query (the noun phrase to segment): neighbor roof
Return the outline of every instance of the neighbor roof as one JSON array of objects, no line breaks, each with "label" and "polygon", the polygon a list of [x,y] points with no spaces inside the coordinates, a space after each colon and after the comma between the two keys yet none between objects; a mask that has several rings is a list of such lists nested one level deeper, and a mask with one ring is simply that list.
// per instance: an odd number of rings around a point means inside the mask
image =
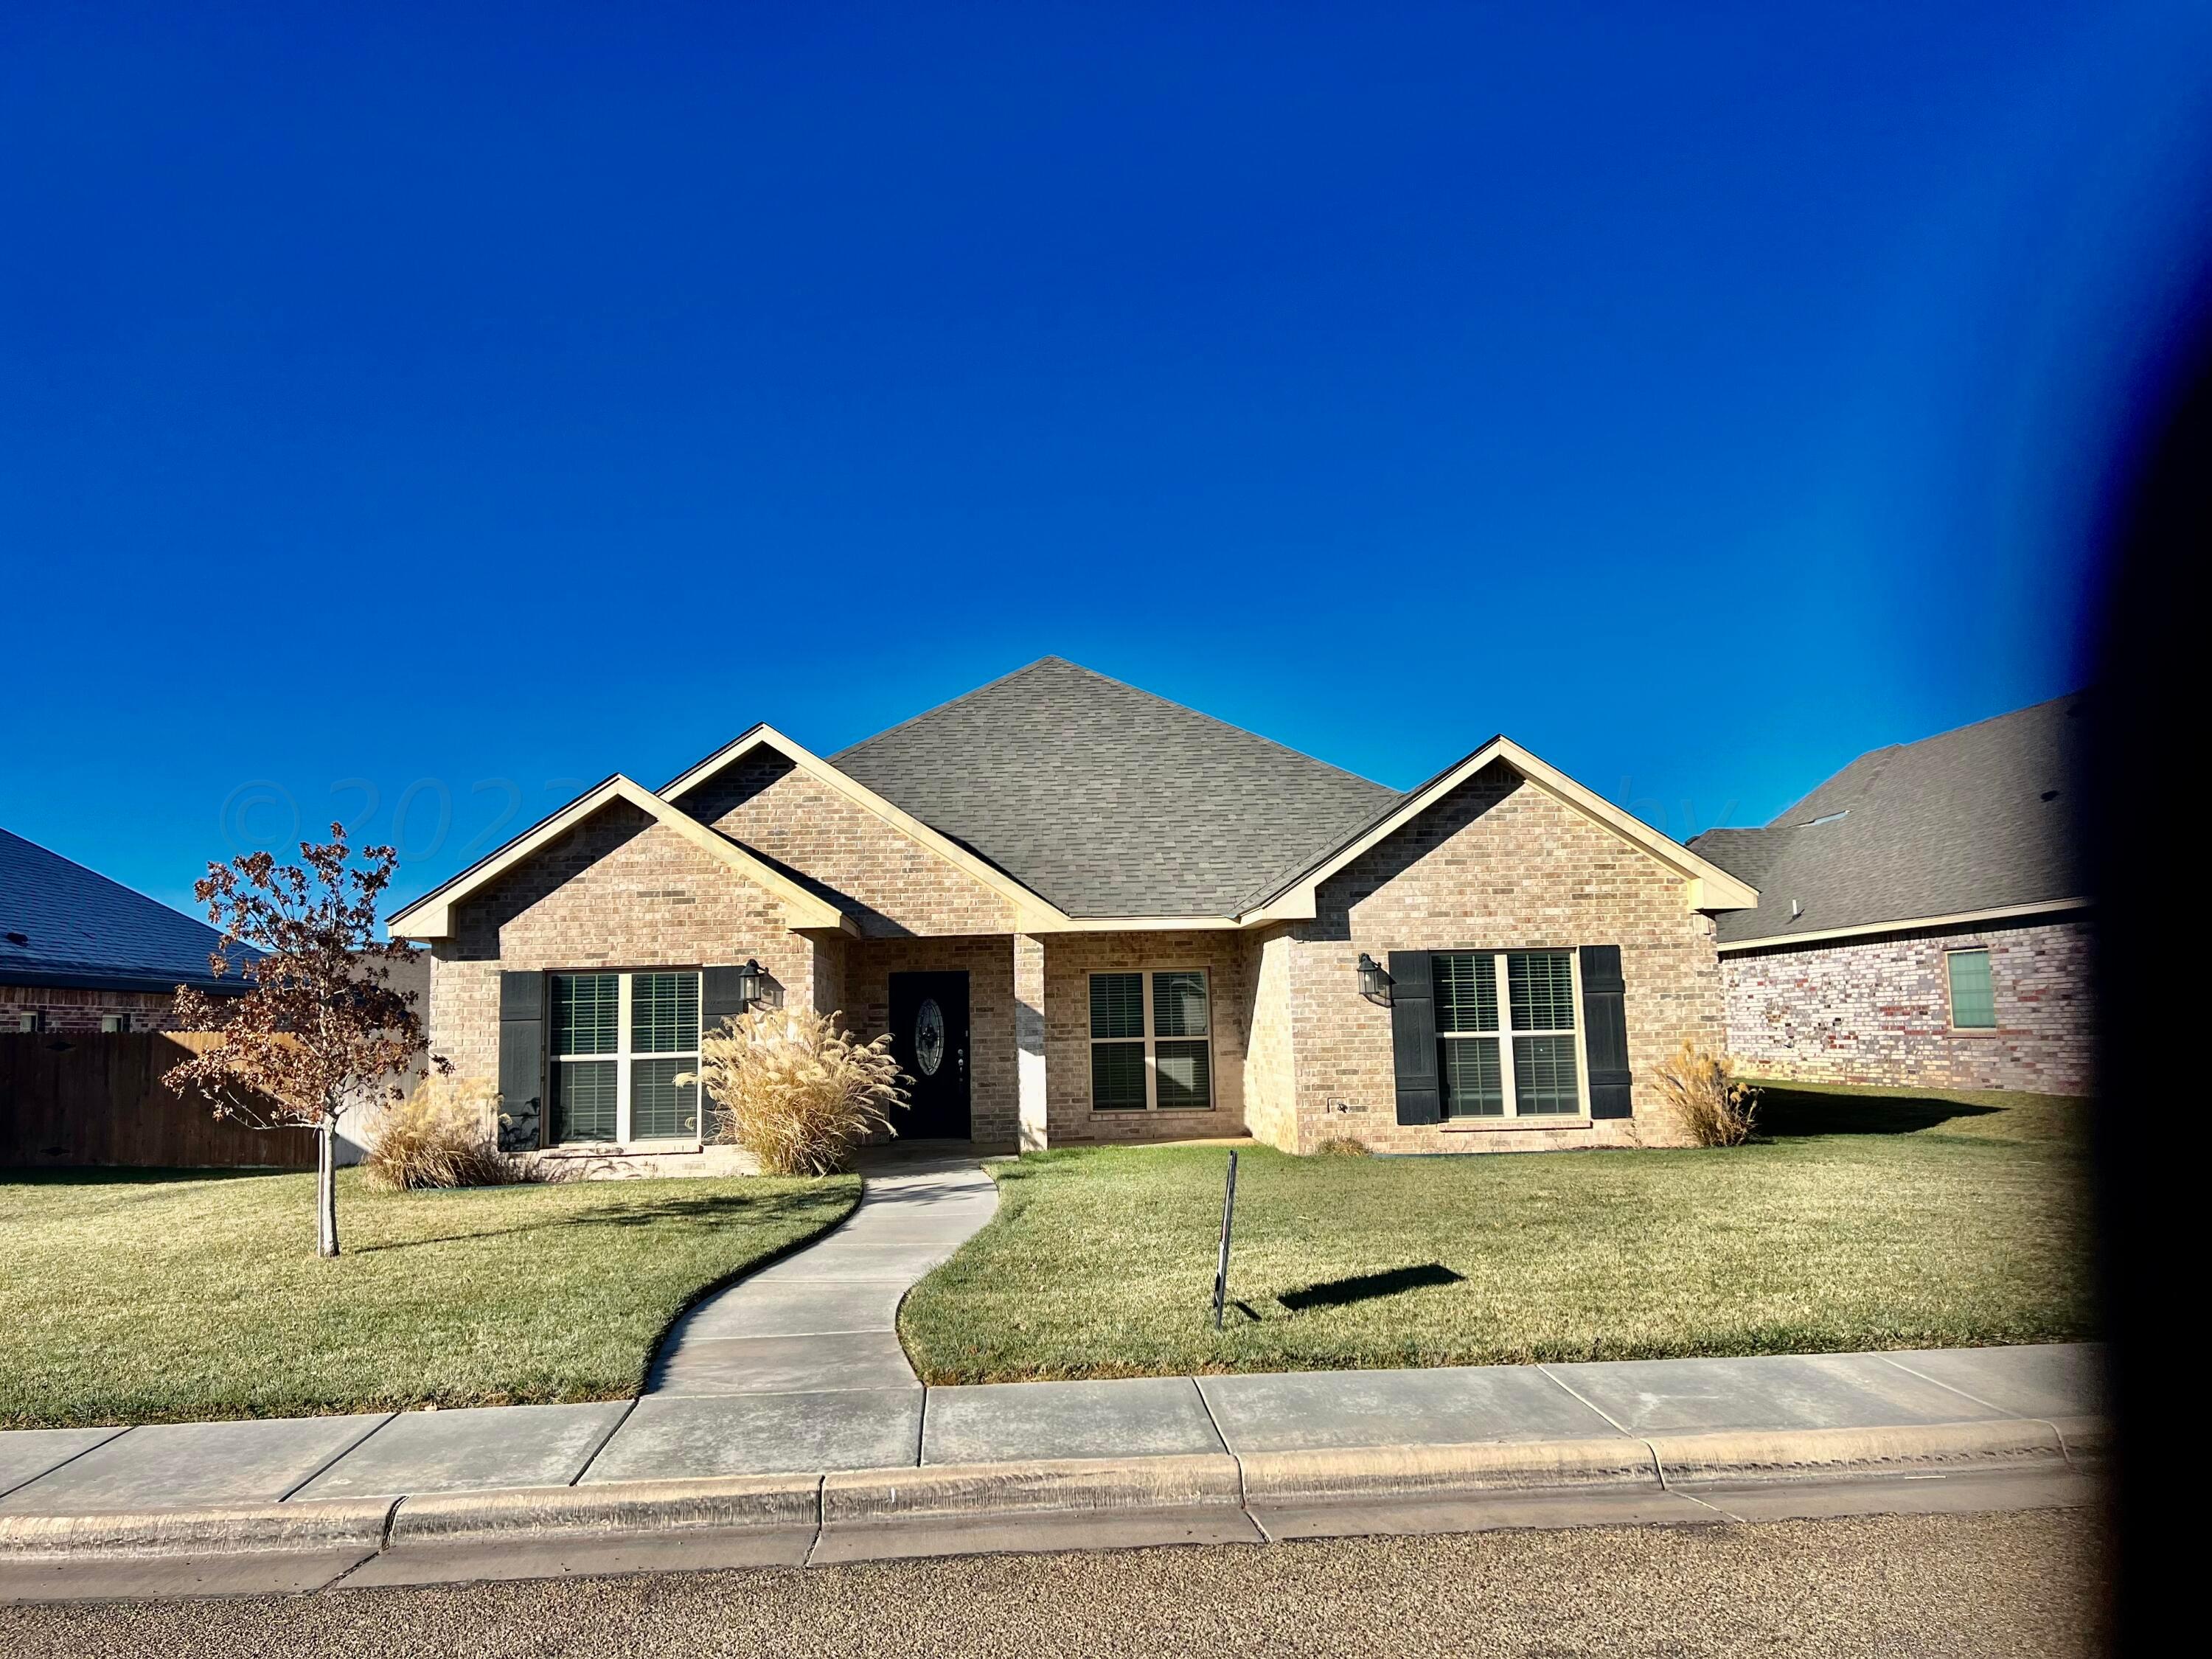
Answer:
[{"label": "neighbor roof", "polygon": [[[0,983],[166,992],[185,983],[204,989],[245,990],[235,970],[219,981],[210,973],[209,957],[222,941],[216,930],[11,832],[0,829]],[[252,953],[234,950],[234,961]]]},{"label": "neighbor roof", "polygon": [[1322,853],[1400,798],[1395,792],[1257,735],[1054,657],[1048,657],[843,750],[831,763],[857,781],[980,855],[1073,916],[1219,916]]},{"label": "neighbor roof", "polygon": [[1863,755],[1764,828],[1712,830],[1690,842],[1691,848],[1759,889],[1760,904],[1717,919],[1722,946],[1802,936],[1876,931],[1884,925],[2080,904],[2082,890],[2073,834],[2075,762],[2079,750],[2086,699],[2076,693],[1907,744],[1893,745]]}]

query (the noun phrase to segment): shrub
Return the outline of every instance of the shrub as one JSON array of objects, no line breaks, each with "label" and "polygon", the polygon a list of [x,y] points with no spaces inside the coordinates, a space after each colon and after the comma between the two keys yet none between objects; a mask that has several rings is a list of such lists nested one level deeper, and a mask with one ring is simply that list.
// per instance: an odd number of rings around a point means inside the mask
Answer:
[{"label": "shrub", "polygon": [[1372,1155],[1370,1148],[1357,1138],[1349,1136],[1332,1136],[1319,1142],[1315,1148],[1315,1155],[1324,1157],[1367,1157]]},{"label": "shrub", "polygon": [[765,1174],[816,1176],[847,1169],[854,1148],[872,1133],[895,1133],[889,1110],[905,1098],[887,1036],[865,1044],[837,1025],[838,1015],[756,1009],[702,1036],[699,1077],[714,1107],[714,1133],[752,1152]]},{"label": "shrub", "polygon": [[434,1073],[424,1079],[406,1099],[386,1109],[372,1121],[370,1146],[363,1164],[365,1178],[373,1185],[392,1190],[501,1186],[550,1178],[550,1169],[501,1151],[496,1144],[498,1091],[482,1079],[458,1079]]},{"label": "shrub", "polygon": [[1674,1105],[1697,1144],[1709,1148],[1742,1145],[1753,1132],[1759,1091],[1740,1080],[1731,1057],[1696,1048],[1686,1039],[1674,1055],[1657,1068],[1653,1079],[1662,1096]]}]

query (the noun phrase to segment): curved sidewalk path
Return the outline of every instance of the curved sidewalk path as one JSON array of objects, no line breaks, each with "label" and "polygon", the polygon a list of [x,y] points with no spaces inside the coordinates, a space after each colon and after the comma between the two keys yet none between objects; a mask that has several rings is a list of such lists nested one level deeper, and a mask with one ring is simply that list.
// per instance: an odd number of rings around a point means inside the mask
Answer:
[{"label": "curved sidewalk path", "polygon": [[701,1302],[672,1329],[647,1380],[641,1403],[674,1398],[808,1391],[921,1389],[896,1334],[896,1313],[904,1293],[988,1222],[996,1210],[995,1186],[974,1155],[922,1145],[884,1149],[866,1162],[863,1200],[847,1220],[811,1244]]}]

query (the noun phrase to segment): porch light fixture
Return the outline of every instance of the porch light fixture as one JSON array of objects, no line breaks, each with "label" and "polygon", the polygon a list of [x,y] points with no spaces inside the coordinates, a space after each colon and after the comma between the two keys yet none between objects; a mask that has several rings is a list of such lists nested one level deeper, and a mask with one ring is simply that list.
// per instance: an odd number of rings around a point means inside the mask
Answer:
[{"label": "porch light fixture", "polygon": [[1390,981],[1388,973],[1368,954],[1363,951],[1358,957],[1357,969],[1359,994],[1364,999],[1379,1006],[1390,1006]]},{"label": "porch light fixture", "polygon": [[749,960],[736,971],[741,1004],[746,1009],[778,1006],[781,1000],[772,980],[756,958]]}]

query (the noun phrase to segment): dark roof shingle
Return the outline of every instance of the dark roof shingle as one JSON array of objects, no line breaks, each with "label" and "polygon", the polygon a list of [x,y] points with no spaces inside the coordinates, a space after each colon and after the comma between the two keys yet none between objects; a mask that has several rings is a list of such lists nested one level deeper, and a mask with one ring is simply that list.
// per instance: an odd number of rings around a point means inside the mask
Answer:
[{"label": "dark roof shingle", "polygon": [[[235,969],[220,982],[210,974],[209,957],[222,937],[215,929],[13,833],[0,829],[0,982],[167,990],[184,982],[206,988],[241,989]],[[249,952],[233,951],[234,962]]]},{"label": "dark roof shingle", "polygon": [[2074,833],[2073,771],[2083,727],[2084,697],[2076,693],[1910,744],[1878,749],[1854,761],[1763,829],[1714,829],[1690,842],[1692,849],[1760,890],[1759,907],[1717,917],[1722,945],[2076,898],[2082,894]]},{"label": "dark roof shingle", "polygon": [[842,771],[1075,915],[1226,915],[1255,892],[1332,845],[1398,793],[1285,746],[1057,658],[1048,657],[867,739],[832,757]]}]

